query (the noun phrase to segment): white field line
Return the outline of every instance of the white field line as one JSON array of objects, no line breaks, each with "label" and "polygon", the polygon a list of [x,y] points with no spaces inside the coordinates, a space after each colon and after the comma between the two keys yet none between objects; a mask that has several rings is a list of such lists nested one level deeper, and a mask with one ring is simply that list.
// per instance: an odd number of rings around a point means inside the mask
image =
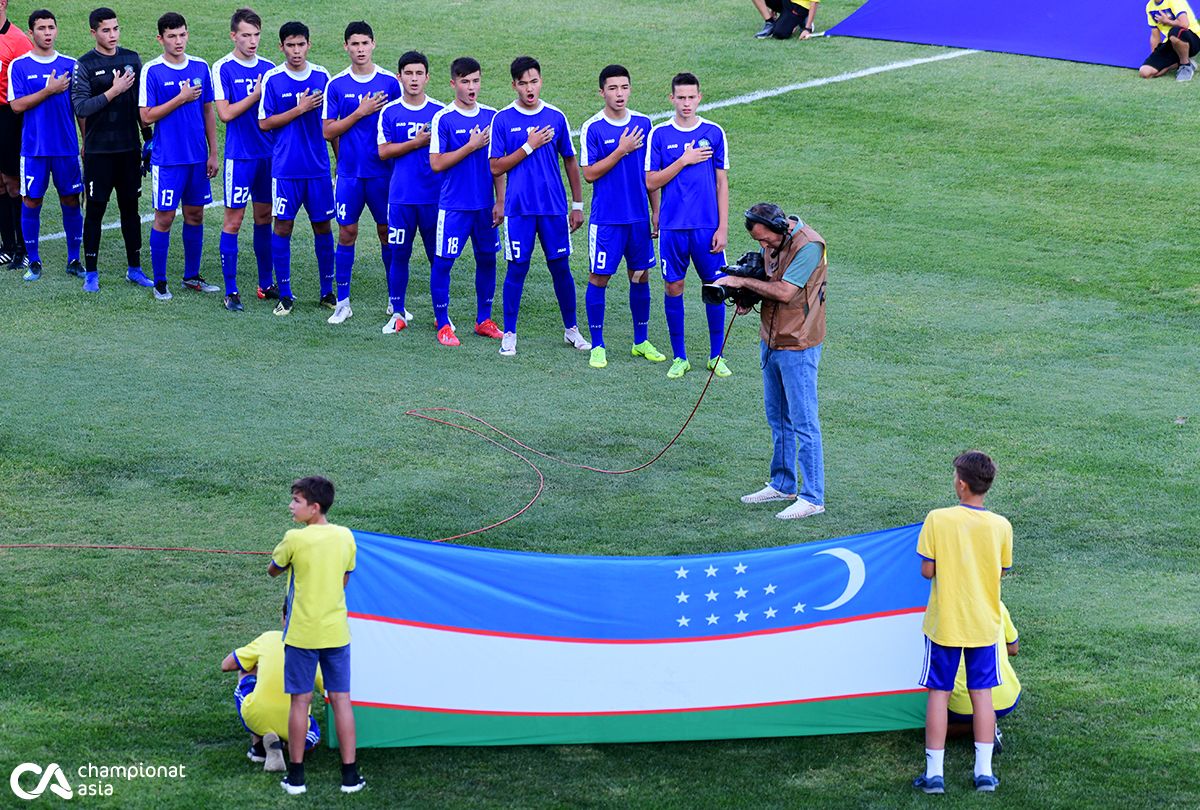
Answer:
[{"label": "white field line", "polygon": [[[877,66],[758,91],[700,105],[698,109],[700,112],[747,104],[800,90],[824,86],[925,64],[947,60],[978,53],[978,50],[962,49],[933,56],[893,62]],[[652,121],[663,120],[673,115],[673,111],[664,111],[649,116]],[[41,236],[42,241],[65,239],[65,231]],[[117,229],[121,224],[117,221],[102,225],[103,230]],[[222,206],[224,200],[215,200],[204,207],[209,208]],[[140,218],[143,223],[153,221],[152,213]],[[570,132],[572,138],[578,137],[579,129]]]}]

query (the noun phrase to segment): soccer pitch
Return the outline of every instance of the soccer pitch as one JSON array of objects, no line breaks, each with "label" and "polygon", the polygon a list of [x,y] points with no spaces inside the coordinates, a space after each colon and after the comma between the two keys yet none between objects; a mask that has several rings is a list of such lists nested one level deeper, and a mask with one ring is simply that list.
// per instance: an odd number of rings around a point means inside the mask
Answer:
[{"label": "soccer pitch", "polygon": [[[714,381],[692,426],[656,466],[617,479],[543,462],[547,491],[524,516],[473,540],[491,546],[561,554],[687,554],[799,543],[920,521],[928,509],[953,503],[950,461],[963,448],[987,450],[1001,469],[988,504],[1014,523],[1015,567],[1002,588],[1023,643],[1014,664],[1025,689],[996,765],[1003,803],[1031,807],[1198,807],[1200,523],[1196,461],[1200,453],[1200,280],[1188,196],[1178,194],[1192,141],[1163,132],[1192,130],[1200,108],[1194,85],[1141,81],[1127,70],[978,52],[850,78],[845,74],[952,53],[947,49],[839,38],[756,42],[759,20],[744,0],[679,4],[614,0],[570,4],[412,0],[362,11],[378,35],[377,63],[390,70],[405,49],[424,50],[433,65],[429,96],[449,102],[448,61],[468,53],[483,63],[482,102],[500,108],[512,100],[507,63],[524,52],[542,61],[545,99],[563,109],[575,129],[600,106],[595,77],[611,61],[631,69],[634,110],[664,113],[672,74],[694,71],[710,104],[798,83],[807,87],[706,112],[730,139],[730,259],[751,248],[739,213],[758,200],[777,201],[829,240],[829,329],[820,376],[828,513],[788,523],[736,500],[764,480],[771,448],[762,410],[756,315],[736,321],[725,353],[734,376]],[[288,527],[288,484],[300,474],[324,473],[339,486],[331,520],[359,529],[437,539],[501,519],[529,500],[537,480],[519,460],[471,436],[404,416],[409,408],[448,406],[475,413],[544,451],[596,467],[633,467],[658,451],[691,411],[707,374],[667,381],[665,366],[632,359],[624,274],[609,286],[604,371],[565,344],[540,250],[525,289],[518,357],[499,358],[496,343],[467,334],[456,350],[435,343],[424,254],[414,252],[407,331],[383,337],[385,282],[369,227],[360,235],[350,322],[327,325],[305,222],[293,237],[295,313],[282,319],[248,294],[243,315],[224,312],[219,298],[179,291],[182,250],[175,224],[170,275],[176,298],[165,305],[122,280],[119,231],[104,232],[100,294],[87,297],[64,271],[64,242],[44,242],[41,282],[0,269],[0,543],[100,543],[270,550]],[[373,807],[910,807],[929,801],[908,785],[922,764],[922,732],[636,745],[360,751],[367,791],[352,798],[337,794],[337,754],[323,747],[308,758],[308,797],[286,797],[274,777],[249,764],[222,657],[276,624],[282,589],[260,557],[59,550],[0,550],[0,776],[23,762],[60,763],[71,779],[81,765],[186,766],[186,776],[108,781],[113,795],[77,801],[124,807],[269,806],[340,801]],[[313,31],[312,61],[339,72],[345,12],[273,1],[253,4],[266,21],[261,54],[279,62],[272,31],[299,12]],[[230,5],[185,4],[193,54],[211,62],[228,51]],[[159,3],[118,3],[125,45],[153,59]],[[946,757],[948,804],[972,804],[970,743],[951,741]],[[63,53],[89,49],[85,3],[56,4]],[[467,333],[475,295],[469,256],[454,267],[450,314]],[[688,345],[695,361],[707,344],[695,275],[687,289]],[[203,275],[218,282],[219,208],[207,214]],[[577,232],[572,263],[583,321],[587,231]],[[667,346],[660,280],[654,279],[650,340]],[[242,293],[255,284],[248,224],[242,237]],[[824,3],[818,31],[851,13],[856,3]],[[60,230],[51,200],[42,231]],[[8,9],[21,26],[32,4]]]}]

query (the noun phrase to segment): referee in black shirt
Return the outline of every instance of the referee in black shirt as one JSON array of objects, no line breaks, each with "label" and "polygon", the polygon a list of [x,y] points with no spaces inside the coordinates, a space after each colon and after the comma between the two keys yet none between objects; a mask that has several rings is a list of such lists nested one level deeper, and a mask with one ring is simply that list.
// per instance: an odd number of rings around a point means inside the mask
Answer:
[{"label": "referee in black shirt", "polygon": [[71,98],[75,114],[82,122],[84,141],[84,173],[86,202],[83,241],[85,271],[96,272],[102,223],[110,195],[116,193],[128,265],[126,280],[141,286],[152,287],[153,283],[142,271],[140,258],[142,239],[139,205],[142,178],[141,143],[150,139],[150,130],[141,127],[139,115],[137,86],[142,65],[138,53],[118,46],[120,31],[116,13],[111,8],[98,8],[90,13],[89,25],[97,47],[78,58],[71,85]]}]

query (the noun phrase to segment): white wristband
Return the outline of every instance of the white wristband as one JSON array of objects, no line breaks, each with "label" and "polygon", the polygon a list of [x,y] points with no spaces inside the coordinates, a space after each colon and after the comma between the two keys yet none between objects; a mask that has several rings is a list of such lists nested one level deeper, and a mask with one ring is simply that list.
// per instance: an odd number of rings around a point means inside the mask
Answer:
[{"label": "white wristband", "polygon": [[527,142],[522,145],[521,149],[527,154],[525,155],[530,155],[534,152],[534,148]]},{"label": "white wristband", "polygon": [[584,207],[583,202],[572,202],[571,209],[573,211],[577,211],[582,212]]}]

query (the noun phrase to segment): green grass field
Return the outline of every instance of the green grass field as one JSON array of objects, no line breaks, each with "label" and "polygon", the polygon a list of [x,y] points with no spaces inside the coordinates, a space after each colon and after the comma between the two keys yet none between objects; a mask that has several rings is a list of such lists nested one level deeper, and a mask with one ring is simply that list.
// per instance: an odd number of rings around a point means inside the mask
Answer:
[{"label": "green grass field", "polygon": [[[752,247],[735,214],[760,199],[776,200],[818,228],[830,243],[829,329],[820,381],[829,512],[788,524],[735,498],[761,485],[769,458],[753,318],[737,321],[726,353],[735,376],[714,383],[690,431],[648,472],[614,479],[546,463],[547,492],[525,516],[476,540],[490,546],[561,553],[679,554],[791,544],[913,522],[952,499],[949,460],[963,448],[987,449],[1002,467],[989,505],[1013,519],[1017,565],[1003,589],[1024,643],[1015,663],[1026,692],[1008,723],[996,802],[1035,808],[1200,806],[1197,609],[1200,599],[1196,458],[1200,457],[1200,287],[1191,202],[1181,181],[1199,107],[1195,85],[1139,81],[1133,71],[981,53],[783,95],[711,113],[731,139],[731,255]],[[438,538],[505,517],[529,499],[536,481],[518,460],[476,439],[402,415],[411,407],[452,406],[479,414],[544,450],[595,466],[633,466],[656,452],[678,428],[705,383],[699,372],[669,383],[664,369],[628,357],[629,321],[622,278],[609,293],[606,371],[562,344],[548,276],[535,263],[524,301],[519,356],[499,359],[495,343],[468,336],[456,351],[435,344],[424,257],[414,257],[409,331],[383,338],[384,278],[369,242],[360,241],[352,321],[332,328],[316,305],[315,267],[302,224],[297,230],[297,312],[281,320],[255,299],[234,317],[214,297],[180,293],[166,306],[120,280],[120,235],[105,232],[100,295],[86,297],[63,272],[63,242],[43,246],[47,274],[36,285],[0,270],[0,543],[113,543],[269,550],[288,527],[288,482],[319,471],[339,484],[333,519],[359,529]],[[337,753],[322,748],[309,762],[309,796],[292,800],[247,760],[221,657],[275,623],[282,583],[266,578],[263,558],[66,550],[0,551],[0,777],[20,763],[186,765],[186,779],[116,782],[111,798],[77,801],[138,808],[334,804]],[[343,803],[375,807],[915,807],[928,801],[907,786],[923,762],[921,732],[618,746],[361,751],[368,791]],[[413,46],[433,60],[432,97],[450,100],[444,76],[450,58],[472,52],[484,65],[484,103],[508,104],[507,61],[527,51],[542,60],[547,98],[577,126],[598,107],[594,76],[614,60],[632,69],[635,109],[664,112],[670,75],[685,68],[701,76],[706,101],[942,52],[937,48],[847,39],[758,43],[754,11],[741,0],[678,5],[620,0],[558,4],[411,1],[365,11],[380,37],[376,61],[387,67]],[[188,4],[192,53],[212,61],[226,51],[229,6]],[[340,70],[343,11],[304,9],[314,35],[313,61]],[[152,58],[157,3],[121,3],[124,43]],[[973,806],[970,744],[958,742],[947,753],[948,805]],[[88,49],[84,4],[58,5],[64,53]],[[450,313],[468,323],[474,296],[469,262],[458,263]],[[689,349],[703,357],[704,327],[694,276],[688,291]],[[208,214],[204,275],[219,280],[216,209]],[[272,32],[296,7],[274,0],[256,4]],[[579,233],[574,264],[581,314],[587,241]],[[650,339],[668,346],[657,283]],[[855,3],[828,2],[819,29],[852,12]],[[243,237],[243,291],[254,287],[248,228]],[[181,276],[177,227],[170,278]],[[43,230],[59,230],[50,205]]]}]

